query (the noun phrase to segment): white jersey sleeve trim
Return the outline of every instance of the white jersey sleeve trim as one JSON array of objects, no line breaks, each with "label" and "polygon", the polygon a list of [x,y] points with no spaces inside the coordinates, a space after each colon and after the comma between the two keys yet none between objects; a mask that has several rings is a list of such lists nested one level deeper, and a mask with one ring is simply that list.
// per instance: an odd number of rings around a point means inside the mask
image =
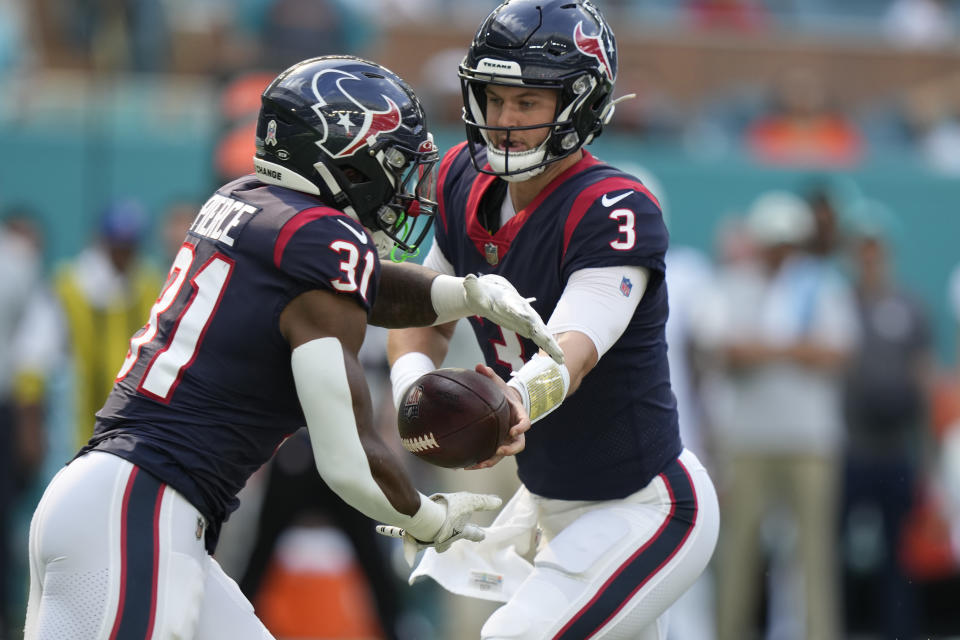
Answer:
[{"label": "white jersey sleeve trim", "polygon": [[613,266],[581,269],[572,274],[547,324],[548,328],[553,335],[573,330],[585,334],[594,343],[599,357],[606,353],[625,331],[645,291],[649,278],[649,269],[639,266]]}]

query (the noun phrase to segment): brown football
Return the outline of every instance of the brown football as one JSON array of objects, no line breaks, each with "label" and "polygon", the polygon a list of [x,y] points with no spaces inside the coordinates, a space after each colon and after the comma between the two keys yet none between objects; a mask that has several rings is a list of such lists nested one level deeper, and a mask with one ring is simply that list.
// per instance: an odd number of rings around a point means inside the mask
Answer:
[{"label": "brown football", "polygon": [[494,382],[474,370],[458,368],[443,368],[425,374],[411,385],[398,408],[398,427],[403,447],[426,462],[445,468],[462,468],[490,458],[507,435],[510,425],[510,408],[506,398]]}]

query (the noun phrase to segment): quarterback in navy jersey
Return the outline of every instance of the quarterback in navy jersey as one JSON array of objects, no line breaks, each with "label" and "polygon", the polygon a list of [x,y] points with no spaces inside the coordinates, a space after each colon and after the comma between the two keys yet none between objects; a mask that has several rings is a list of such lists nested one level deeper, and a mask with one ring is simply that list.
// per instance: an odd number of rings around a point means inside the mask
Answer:
[{"label": "quarterback in navy jersey", "polygon": [[[532,338],[559,358],[559,348],[532,307],[499,277],[451,278],[418,266],[380,262],[393,247],[413,252],[429,229],[435,211],[431,175],[438,157],[418,99],[402,80],[380,65],[353,57],[331,56],[304,61],[280,74],[264,92],[257,131],[256,173],[224,185],[202,206],[172,264],[168,278],[143,328],[133,336],[112,392],[97,416],[94,437],[49,484],[33,517],[30,536],[31,586],[26,623],[26,638],[125,639],[169,638],[240,639],[271,637],[237,587],[212,558],[220,526],[237,504],[236,494],[290,433],[306,424],[320,476],[343,500],[370,517],[405,530],[409,543],[444,550],[458,539],[478,541],[484,532],[469,521],[473,512],[498,508],[499,497],[467,493],[421,495],[373,428],[370,396],[357,356],[368,322],[388,326],[417,326],[478,314]],[[514,402],[511,417],[518,431],[530,425],[522,406]]]},{"label": "quarterback in navy jersey", "polygon": [[[522,445],[514,447],[521,487],[490,527],[485,541],[471,547],[455,543],[443,557],[427,550],[410,581],[429,576],[454,593],[505,603],[482,626],[484,640],[551,638],[665,638],[667,609],[706,567],[716,544],[719,522],[716,494],[706,470],[679,439],[676,400],[671,390],[664,329],[668,311],[664,258],[669,238],[658,203],[638,179],[602,162],[582,148],[598,135],[613,115],[617,54],[613,33],[596,7],[587,0],[507,0],[483,21],[460,67],[467,140],[445,154],[438,172],[439,211],[434,243],[423,264],[450,275],[497,274],[509,279],[546,319],[565,356],[562,364],[538,352],[534,343],[478,317],[469,320],[489,368],[507,382],[511,395],[525,406],[533,425],[512,431]],[[418,376],[442,362],[453,328],[452,324],[390,331],[388,346],[395,400]],[[487,467],[499,462],[499,455],[476,466]]]}]

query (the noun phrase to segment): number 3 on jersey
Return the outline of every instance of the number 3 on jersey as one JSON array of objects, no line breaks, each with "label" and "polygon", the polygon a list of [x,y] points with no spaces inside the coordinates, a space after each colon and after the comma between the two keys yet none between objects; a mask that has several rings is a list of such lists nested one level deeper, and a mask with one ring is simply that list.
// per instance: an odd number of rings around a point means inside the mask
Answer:
[{"label": "number 3 on jersey", "polygon": [[619,222],[617,231],[620,235],[614,240],[609,243],[610,247],[616,250],[623,251],[629,250],[634,247],[636,242],[635,215],[633,211],[629,209],[618,209],[611,212],[608,217],[611,219]]},{"label": "number 3 on jersey", "polygon": [[[218,305],[233,268],[233,262],[220,254],[216,254],[201,266],[190,280],[194,294],[183,306],[178,317],[171,323],[174,329],[167,345],[159,350],[147,367],[140,384],[139,390],[151,397],[164,402],[168,402],[183,369],[191,363],[196,355],[202,338]],[[194,246],[184,243],[175,258],[163,290],[151,309],[148,323],[130,340],[130,347],[116,380],[121,381],[132,369],[140,355],[141,348],[156,338],[160,316],[170,309],[176,300],[186,280],[195,259]]]}]

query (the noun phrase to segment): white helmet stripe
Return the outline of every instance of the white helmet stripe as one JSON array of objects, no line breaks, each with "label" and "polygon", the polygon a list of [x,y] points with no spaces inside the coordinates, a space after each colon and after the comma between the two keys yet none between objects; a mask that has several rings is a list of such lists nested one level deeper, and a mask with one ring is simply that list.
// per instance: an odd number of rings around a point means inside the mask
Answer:
[{"label": "white helmet stripe", "polygon": [[262,183],[273,184],[316,195],[320,194],[318,187],[305,177],[287,167],[254,156],[253,161],[257,177]]}]

